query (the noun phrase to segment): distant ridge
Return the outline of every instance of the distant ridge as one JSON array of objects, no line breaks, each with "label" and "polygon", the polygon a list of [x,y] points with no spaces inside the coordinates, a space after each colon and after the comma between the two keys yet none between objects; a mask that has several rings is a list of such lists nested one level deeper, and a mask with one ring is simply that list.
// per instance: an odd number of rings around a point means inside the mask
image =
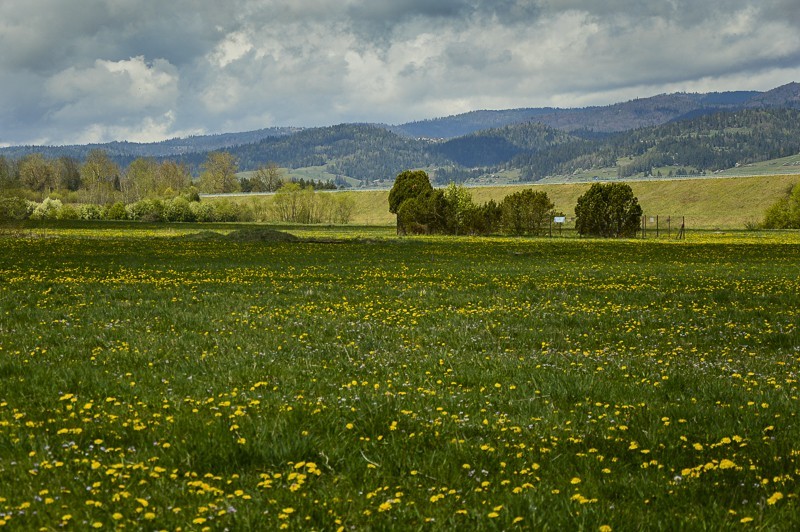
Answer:
[{"label": "distant ridge", "polygon": [[438,183],[458,182],[504,174],[504,179],[530,181],[550,177],[600,171],[621,177],[712,172],[761,161],[793,156],[800,152],[800,83],[793,82],[766,92],[738,91],[700,94],[686,93],[663,94],[610,105],[574,109],[536,108],[479,111],[392,126],[381,124],[343,124],[315,128],[275,127],[246,132],[196,136],[153,143],[114,142],[105,144],[46,147],[20,146],[0,149],[0,155],[13,160],[35,152],[48,158],[69,157],[82,161],[92,150],[102,149],[123,168],[139,157],[174,160],[187,164],[196,176],[210,151],[227,150],[237,158],[241,172],[272,162],[289,169],[308,169],[315,175],[353,184],[354,180],[364,186],[391,179],[406,168],[426,168]]},{"label": "distant ridge", "polygon": [[779,107],[800,108],[800,83],[793,82],[766,92],[750,91],[739,91],[704,93],[681,93],[663,94],[610,105],[570,109],[552,108],[531,108],[502,111],[478,111],[389,127],[392,131],[415,137],[450,139],[491,128],[532,121],[565,131],[586,130],[601,133],[611,133],[658,125],[681,119],[722,111],[743,108]]}]

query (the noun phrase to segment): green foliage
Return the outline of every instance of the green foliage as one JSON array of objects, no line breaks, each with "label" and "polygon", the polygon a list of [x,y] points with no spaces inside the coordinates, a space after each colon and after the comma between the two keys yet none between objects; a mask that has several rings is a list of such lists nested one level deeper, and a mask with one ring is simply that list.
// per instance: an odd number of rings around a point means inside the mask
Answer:
[{"label": "green foliage", "polygon": [[506,196],[500,205],[501,217],[501,226],[506,233],[520,235],[524,234],[541,235],[548,226],[548,220],[551,215],[554,205],[550,200],[546,192],[528,189]]},{"label": "green foliage", "polygon": [[76,220],[80,219],[80,212],[77,208],[72,205],[68,204],[63,204],[57,215],[57,219],[66,221],[71,220]]},{"label": "green foliage", "polygon": [[113,204],[106,207],[103,214],[103,218],[107,220],[115,220],[120,221],[128,219],[128,213],[125,206],[122,202],[117,202]]},{"label": "green foliage", "polygon": [[642,210],[630,186],[624,183],[595,183],[583,195],[579,197],[575,208],[576,220],[576,228],[581,235],[586,235],[606,237],[633,237],[639,229],[641,222]]},{"label": "green foliage", "polygon": [[499,230],[501,224],[502,212],[501,206],[493,200],[489,200],[487,203],[477,206],[469,212],[467,224],[470,232],[479,235],[493,234]]},{"label": "green foliage", "polygon": [[132,220],[148,222],[157,222],[164,221],[163,213],[164,209],[164,205],[162,201],[157,199],[146,199],[127,205],[126,210],[128,214],[128,218]]},{"label": "green foliage", "polygon": [[80,220],[101,220],[103,217],[103,210],[100,206],[93,204],[85,204],[80,207]]},{"label": "green foliage", "polygon": [[447,205],[447,224],[449,231],[456,235],[461,234],[468,228],[470,223],[474,218],[474,212],[476,208],[469,190],[461,184],[450,183],[443,191],[444,199]]},{"label": "green foliage", "polygon": [[763,224],[763,227],[769,229],[795,229],[800,228],[800,182],[792,187],[785,197],[781,198],[766,211]]},{"label": "green foliage", "polygon": [[178,197],[165,202],[164,211],[163,215],[166,222],[191,222],[196,221],[196,216],[192,209],[189,201],[182,197]]},{"label": "green foliage", "polygon": [[29,217],[31,212],[28,206],[28,202],[23,198],[12,196],[7,197],[0,197],[0,221],[18,221],[23,220]]},{"label": "green foliage", "polygon": [[419,197],[432,191],[433,189],[427,173],[421,170],[407,170],[398,174],[388,196],[389,208],[390,213],[397,214],[403,202],[411,198]]},{"label": "green foliage", "polygon": [[[432,218],[433,205],[430,199],[433,189],[427,173],[421,170],[407,170],[398,174],[388,196],[389,208],[390,213],[397,214],[397,231],[399,235],[410,231],[415,232],[431,232],[429,224]],[[404,207],[405,202],[411,203]]]},{"label": "green foliage", "polygon": [[238,192],[240,189],[240,181],[236,178],[237,164],[235,157],[230,152],[213,152],[209,153],[203,166],[203,171],[201,175],[199,187],[202,192],[209,193],[225,193]]},{"label": "green foliage", "polygon": [[50,198],[45,198],[42,202],[36,206],[30,216],[31,219],[36,220],[57,220],[59,212],[62,207],[62,202],[59,200],[54,200]]}]

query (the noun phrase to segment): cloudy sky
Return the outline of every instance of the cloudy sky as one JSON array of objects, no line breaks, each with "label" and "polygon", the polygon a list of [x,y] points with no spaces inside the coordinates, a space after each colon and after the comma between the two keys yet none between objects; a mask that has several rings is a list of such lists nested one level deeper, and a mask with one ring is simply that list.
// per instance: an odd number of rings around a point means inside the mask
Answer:
[{"label": "cloudy sky", "polygon": [[0,145],[78,143],[118,140],[149,141],[192,134],[250,130],[273,126],[317,126],[360,121],[398,123],[474,110],[548,106],[579,107],[679,91],[765,90],[800,79],[800,4],[793,0],[225,0],[1,0],[0,15]]}]

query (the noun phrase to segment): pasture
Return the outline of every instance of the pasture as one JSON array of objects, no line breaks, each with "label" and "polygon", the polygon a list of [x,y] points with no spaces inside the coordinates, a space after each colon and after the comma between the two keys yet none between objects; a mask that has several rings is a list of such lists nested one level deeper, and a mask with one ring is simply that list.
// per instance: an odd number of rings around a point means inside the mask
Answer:
[{"label": "pasture", "polygon": [[799,528],[800,433],[798,375],[800,368],[800,235],[795,233],[690,234],[686,241],[424,237],[399,239],[381,228],[294,228],[295,242],[267,230],[233,233],[225,226],[143,226],[74,224],[0,235],[0,529],[315,529],[319,530],[408,529],[562,530],[793,529]]},{"label": "pasture", "polygon": [[[751,177],[698,178],[686,179],[631,180],[626,181],[632,188],[644,210],[644,214],[650,216],[660,215],[662,222],[669,215],[675,220],[685,216],[687,225],[690,229],[714,230],[742,230],[747,224],[761,222],[767,209],[787,193],[795,183],[800,182],[800,176],[788,174]],[[555,205],[555,209],[572,218],[577,200],[590,186],[588,182],[563,184],[542,183],[502,186],[490,186],[469,188],[476,203],[484,203],[492,199],[499,203],[506,195],[529,188],[546,192]],[[355,203],[351,223],[361,225],[390,225],[395,223],[395,216],[388,212],[388,190],[368,190],[355,192],[335,192],[348,195]],[[262,212],[272,201],[271,196],[236,197],[232,200],[251,208],[256,212]]]}]

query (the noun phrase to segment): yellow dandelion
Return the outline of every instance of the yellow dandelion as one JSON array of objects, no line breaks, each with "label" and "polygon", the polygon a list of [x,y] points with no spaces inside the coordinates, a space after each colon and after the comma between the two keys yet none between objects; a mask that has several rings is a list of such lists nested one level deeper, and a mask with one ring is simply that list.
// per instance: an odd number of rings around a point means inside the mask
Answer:
[{"label": "yellow dandelion", "polygon": [[780,500],[784,498],[784,495],[780,492],[775,492],[774,494],[767,499],[767,504],[770,505],[774,505]]}]

